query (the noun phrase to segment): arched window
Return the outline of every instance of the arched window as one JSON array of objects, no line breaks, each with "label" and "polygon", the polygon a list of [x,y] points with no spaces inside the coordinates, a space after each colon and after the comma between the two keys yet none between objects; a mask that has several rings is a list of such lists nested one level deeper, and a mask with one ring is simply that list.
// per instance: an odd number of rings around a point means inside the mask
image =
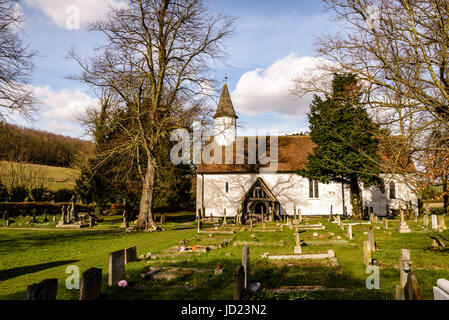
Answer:
[{"label": "arched window", "polygon": [[389,195],[390,199],[396,199],[396,195],[395,184],[394,182],[390,182],[389,187]]},{"label": "arched window", "polygon": [[319,192],[318,181],[309,180],[309,198],[312,199],[318,199],[319,197]]}]

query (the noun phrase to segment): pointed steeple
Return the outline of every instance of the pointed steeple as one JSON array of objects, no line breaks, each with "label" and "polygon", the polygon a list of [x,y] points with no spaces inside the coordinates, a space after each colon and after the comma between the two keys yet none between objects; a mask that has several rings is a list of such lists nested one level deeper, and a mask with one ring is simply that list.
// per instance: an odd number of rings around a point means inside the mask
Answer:
[{"label": "pointed steeple", "polygon": [[215,119],[219,117],[232,117],[237,119],[238,117],[235,112],[230,96],[226,82],[223,87],[219,103],[217,109],[216,113],[214,116]]}]

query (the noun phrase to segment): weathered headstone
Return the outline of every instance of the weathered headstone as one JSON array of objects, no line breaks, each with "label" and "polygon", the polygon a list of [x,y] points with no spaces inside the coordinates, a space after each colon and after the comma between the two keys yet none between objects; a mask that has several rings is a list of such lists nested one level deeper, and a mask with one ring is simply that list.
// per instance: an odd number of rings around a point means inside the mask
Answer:
[{"label": "weathered headstone", "polygon": [[382,217],[382,225],[384,229],[388,229],[388,219],[384,217],[383,219]]},{"label": "weathered headstone", "polygon": [[444,216],[439,216],[439,229],[444,230],[448,229],[447,228],[445,224]]},{"label": "weathered headstone", "polygon": [[426,213],[423,217],[423,225],[426,227],[428,227],[429,221],[429,217]]},{"label": "weathered headstone", "polygon": [[58,279],[47,279],[37,284],[33,284],[27,287],[26,300],[56,300],[58,285]]},{"label": "weathered headstone", "polygon": [[336,216],[336,221],[339,226],[341,223],[341,219],[339,215]]},{"label": "weathered headstone", "polygon": [[302,252],[301,244],[300,239],[300,237],[298,231],[296,231],[295,235],[295,239],[296,245],[294,249],[294,254],[301,254]]},{"label": "weathered headstone", "polygon": [[404,213],[403,209],[400,209],[400,215],[401,219],[400,224],[397,230],[398,233],[410,233],[411,231],[411,230],[406,222],[405,223],[404,217]]},{"label": "weathered headstone", "polygon": [[110,253],[109,255],[108,286],[117,286],[117,285],[119,281],[124,279],[125,275],[125,257],[124,250],[121,250]]},{"label": "weathered headstone", "polygon": [[234,296],[234,300],[242,300],[245,287],[245,273],[244,266],[240,265],[236,267],[235,277]]},{"label": "weathered headstone", "polygon": [[301,209],[297,209],[298,211],[298,219],[300,223],[302,222],[302,218]]},{"label": "weathered headstone", "polygon": [[125,264],[130,263],[128,262],[133,262],[137,261],[137,255],[136,246],[135,246],[125,249]]},{"label": "weathered headstone", "polygon": [[372,259],[371,256],[371,251],[369,241],[365,241],[363,242],[363,246],[364,262],[366,266],[372,265],[371,264]]},{"label": "weathered headstone", "polygon": [[346,226],[348,227],[347,234],[348,238],[352,240],[353,236],[352,230],[352,226],[353,225],[349,224]]},{"label": "weathered headstone", "polygon": [[433,287],[434,296],[434,300],[449,300],[449,281],[445,279],[439,279],[437,282],[437,286],[435,287]]},{"label": "weathered headstone", "polygon": [[128,228],[129,226],[129,224],[127,220],[127,215],[126,211],[123,211],[122,218],[123,219],[121,224],[120,228]]},{"label": "weathered headstone", "polygon": [[370,214],[370,219],[369,217],[370,222],[374,224],[375,223],[374,214],[372,211]]},{"label": "weathered headstone", "polygon": [[101,292],[102,278],[102,269],[95,268],[91,268],[82,273],[80,288],[80,295],[79,300],[92,300],[96,299],[100,296]]},{"label": "weathered headstone", "polygon": [[242,249],[242,264],[244,268],[245,278],[244,284],[244,288],[247,289],[250,283],[250,253],[249,248],[246,244]]},{"label": "weathered headstone", "polygon": [[368,230],[368,239],[370,246],[371,251],[376,251],[375,244],[373,228],[371,226]]},{"label": "weathered headstone", "polygon": [[436,215],[432,215],[431,217],[432,221],[432,229],[434,230],[438,230],[438,224],[437,217]]},{"label": "weathered headstone", "polygon": [[410,270],[411,266],[410,255],[410,250],[408,249],[401,249],[399,264],[400,274],[400,285],[403,289],[405,287],[407,280],[407,275]]},{"label": "weathered headstone", "polygon": [[[226,213],[226,209],[223,209],[223,220],[222,227],[227,228],[227,220]],[[263,220],[263,213],[262,215],[262,222]]]}]

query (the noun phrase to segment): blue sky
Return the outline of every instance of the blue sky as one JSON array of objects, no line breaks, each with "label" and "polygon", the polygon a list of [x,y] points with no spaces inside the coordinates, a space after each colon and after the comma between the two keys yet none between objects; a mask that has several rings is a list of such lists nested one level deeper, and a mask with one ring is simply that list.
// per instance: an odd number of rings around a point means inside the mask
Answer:
[{"label": "blue sky", "polygon": [[[271,1],[267,0],[208,0],[208,6],[212,11],[225,13],[238,18],[235,25],[235,35],[226,42],[228,55],[227,65],[220,64],[213,67],[218,80],[228,76],[228,84],[236,111],[239,117],[239,134],[244,134],[251,129],[278,129],[284,132],[305,131],[307,126],[308,99],[297,101],[287,94],[292,78],[303,71],[305,66],[313,63],[315,37],[333,31],[334,26],[320,1],[294,0]],[[76,120],[76,115],[82,112],[87,105],[95,104],[95,97],[88,87],[79,82],[66,79],[67,76],[80,71],[77,65],[66,58],[68,51],[73,48],[84,56],[92,56],[94,45],[102,42],[102,36],[85,31],[85,25],[106,13],[108,1],[117,4],[122,0],[21,0],[21,11],[25,18],[24,37],[32,49],[37,50],[39,54],[35,60],[36,68],[32,84],[38,97],[43,102],[33,123],[18,122],[27,126],[76,137],[82,137],[82,128]],[[65,24],[68,14],[67,7],[74,4],[80,9],[81,28],[77,30],[68,29]]]}]

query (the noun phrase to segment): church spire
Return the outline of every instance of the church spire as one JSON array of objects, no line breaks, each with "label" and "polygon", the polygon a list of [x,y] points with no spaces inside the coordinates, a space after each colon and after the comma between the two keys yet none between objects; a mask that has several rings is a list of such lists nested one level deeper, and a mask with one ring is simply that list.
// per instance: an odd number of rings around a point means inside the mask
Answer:
[{"label": "church spire", "polygon": [[214,116],[215,119],[221,117],[229,117],[236,118],[237,120],[238,117],[235,112],[229,93],[228,88],[226,82],[223,87],[219,103],[217,109],[216,113]]}]

